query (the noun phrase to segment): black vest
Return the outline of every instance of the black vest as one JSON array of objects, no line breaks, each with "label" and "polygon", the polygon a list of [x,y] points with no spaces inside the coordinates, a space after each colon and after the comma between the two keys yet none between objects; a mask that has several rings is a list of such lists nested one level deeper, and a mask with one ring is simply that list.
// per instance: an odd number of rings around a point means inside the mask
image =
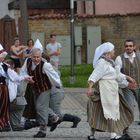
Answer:
[{"label": "black vest", "polygon": [[[0,76],[0,84],[5,85],[6,83],[5,79],[7,79],[3,76]],[[6,73],[7,73],[8,67],[4,62],[2,65],[2,67],[5,72]]]},{"label": "black vest", "polygon": [[121,72],[127,75],[128,75],[134,79],[135,79],[138,85],[139,88],[140,86],[140,54],[138,53],[134,53],[136,54],[136,58],[135,56],[133,63],[130,62],[129,59],[124,57],[124,54],[120,55],[121,57],[122,63],[122,67]]},{"label": "black vest", "polygon": [[42,61],[38,64],[34,70],[32,70],[32,61],[30,57],[27,61],[27,71],[30,76],[33,76],[33,80],[35,81],[32,85],[35,90],[39,92],[41,92],[45,91],[49,89],[51,89],[51,83],[47,75],[42,72],[43,70],[43,68],[44,62]]}]

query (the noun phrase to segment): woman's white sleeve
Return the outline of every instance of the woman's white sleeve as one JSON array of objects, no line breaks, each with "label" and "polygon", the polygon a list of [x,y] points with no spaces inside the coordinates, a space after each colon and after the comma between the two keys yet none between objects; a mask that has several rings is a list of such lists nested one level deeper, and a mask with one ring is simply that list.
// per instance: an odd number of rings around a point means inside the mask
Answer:
[{"label": "woman's white sleeve", "polygon": [[25,79],[25,76],[19,75],[13,70],[9,68],[8,68],[7,72],[8,76],[9,79],[14,82],[19,82]]},{"label": "woman's white sleeve", "polygon": [[105,62],[104,64],[101,60],[96,66],[96,67],[93,71],[88,80],[88,82],[91,81],[96,82],[101,79],[104,75],[107,69],[106,64],[105,66]]}]

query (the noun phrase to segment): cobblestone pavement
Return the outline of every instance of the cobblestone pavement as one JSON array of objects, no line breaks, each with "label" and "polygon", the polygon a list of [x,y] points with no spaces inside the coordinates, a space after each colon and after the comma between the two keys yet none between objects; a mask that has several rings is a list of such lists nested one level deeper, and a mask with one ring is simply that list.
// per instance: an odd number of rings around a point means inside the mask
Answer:
[{"label": "cobblestone pavement", "polygon": [[[84,94],[86,91],[86,89],[65,89],[66,95],[65,93],[65,98],[62,104],[62,110],[64,113],[68,113],[72,114],[77,115],[82,119],[77,128],[70,128],[72,124],[71,122],[62,122],[55,131],[51,132],[49,132],[49,127],[48,129],[46,138],[43,138],[43,140],[87,140],[87,136],[89,135],[90,131],[90,129],[88,123],[85,121],[87,120],[86,113],[86,108],[87,98],[85,94]],[[26,130],[25,130],[21,132],[15,132],[9,131],[11,132],[6,132],[0,133],[0,139],[7,140],[32,140],[34,139],[32,136],[37,133],[38,129],[36,128],[32,128],[34,129]],[[137,107],[136,105],[135,114],[135,120],[129,129],[129,133],[133,138],[135,140],[140,140],[140,125],[137,125],[138,116]],[[95,136],[96,136],[97,140],[110,140],[110,136],[109,133],[97,132]]]}]

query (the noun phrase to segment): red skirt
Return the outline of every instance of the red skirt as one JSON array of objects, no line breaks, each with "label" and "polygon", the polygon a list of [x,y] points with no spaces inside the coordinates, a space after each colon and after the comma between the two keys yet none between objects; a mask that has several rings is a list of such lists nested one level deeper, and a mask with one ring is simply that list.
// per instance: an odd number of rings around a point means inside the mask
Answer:
[{"label": "red skirt", "polygon": [[9,101],[9,97],[8,90],[6,85],[1,85],[0,83],[0,128],[2,128],[8,123],[9,119],[9,105],[10,105]]}]

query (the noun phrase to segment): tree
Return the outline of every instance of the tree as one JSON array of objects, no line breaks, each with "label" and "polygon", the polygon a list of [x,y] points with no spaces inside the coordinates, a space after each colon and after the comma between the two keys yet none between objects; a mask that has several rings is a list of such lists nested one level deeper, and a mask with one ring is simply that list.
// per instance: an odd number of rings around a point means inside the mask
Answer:
[{"label": "tree", "polygon": [[21,30],[22,35],[23,39],[22,37],[22,43],[26,44],[26,43],[29,38],[28,22],[28,18],[27,5],[27,0],[19,0],[19,3],[21,15],[21,25],[22,29],[21,27],[22,32]]}]

